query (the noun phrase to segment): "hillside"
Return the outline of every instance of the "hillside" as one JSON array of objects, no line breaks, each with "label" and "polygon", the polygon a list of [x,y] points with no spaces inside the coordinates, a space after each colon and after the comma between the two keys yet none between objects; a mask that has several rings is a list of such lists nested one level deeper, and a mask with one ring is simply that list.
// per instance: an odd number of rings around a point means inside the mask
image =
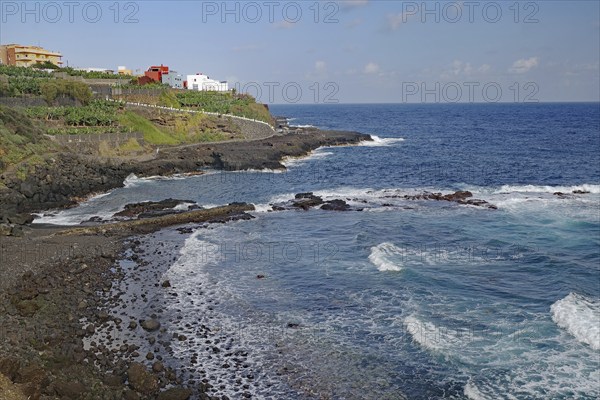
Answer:
[{"label": "hillside", "polygon": [[51,140],[44,136],[45,131],[42,125],[38,122],[33,120],[22,112],[8,107],[0,106],[0,172],[3,172],[9,168],[25,161],[33,162],[40,159],[43,155],[57,151],[57,145]]}]

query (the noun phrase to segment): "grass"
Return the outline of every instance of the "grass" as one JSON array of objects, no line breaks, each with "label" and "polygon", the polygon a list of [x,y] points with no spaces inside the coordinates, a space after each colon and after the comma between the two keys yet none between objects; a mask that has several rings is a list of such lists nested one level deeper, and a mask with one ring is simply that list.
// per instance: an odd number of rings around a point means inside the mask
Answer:
[{"label": "grass", "polygon": [[[34,156],[39,156],[56,150],[56,145],[51,141],[43,136],[44,129],[21,112],[7,107],[0,106],[0,171],[3,171],[9,167],[17,164]],[[34,159],[33,162],[40,162]]]},{"label": "grass", "polygon": [[179,141],[175,138],[162,131],[147,119],[131,111],[126,111],[119,116],[119,123],[124,126],[129,128],[133,131],[142,133],[144,136],[145,143],[156,145],[174,145],[179,144]]}]

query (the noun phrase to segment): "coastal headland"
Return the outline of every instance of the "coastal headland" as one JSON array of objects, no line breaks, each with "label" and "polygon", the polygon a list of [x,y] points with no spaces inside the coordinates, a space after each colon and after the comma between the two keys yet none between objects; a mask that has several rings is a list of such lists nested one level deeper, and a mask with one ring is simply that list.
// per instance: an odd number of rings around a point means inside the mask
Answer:
[{"label": "coastal headland", "polygon": [[[32,213],[74,206],[91,195],[121,187],[128,175],[147,176],[199,173],[206,169],[233,171],[244,170],[285,169],[281,159],[288,157],[301,157],[322,146],[352,145],[372,138],[359,133],[306,129],[257,140],[241,140],[173,146],[156,146],[152,153],[134,157],[109,158],[94,154],[81,154],[64,148],[43,156],[43,161],[20,176],[16,168],[4,170],[0,190],[2,235],[0,242],[0,398],[7,399],[205,399],[228,398],[218,395],[220,382],[211,381],[208,376],[201,380],[188,380],[167,362],[171,340],[185,340],[185,336],[161,327],[160,316],[140,314],[132,311],[126,316],[120,316],[114,311],[123,306],[131,307],[131,290],[143,290],[142,297],[150,296],[149,291],[166,290],[170,283],[159,281],[159,273],[169,260],[160,263],[144,261],[144,240],[162,228],[182,226],[186,229],[200,229],[208,224],[251,218],[252,205],[236,203],[211,209],[201,209],[180,213],[169,213],[111,223],[87,224],[81,227],[31,226]],[[247,389],[252,382],[252,375],[246,372],[239,382],[239,395],[245,397],[251,396]],[[243,371],[238,355],[228,355],[228,362]],[[129,332],[129,341],[119,341],[113,332]],[[199,327],[205,337],[213,337],[209,326]],[[141,274],[147,286],[131,285]],[[172,257],[177,248],[163,249],[164,257]],[[135,267],[125,270],[123,260],[134,263]],[[150,206],[142,205],[140,211],[148,211]],[[202,364],[204,360],[195,358],[194,363]]]}]

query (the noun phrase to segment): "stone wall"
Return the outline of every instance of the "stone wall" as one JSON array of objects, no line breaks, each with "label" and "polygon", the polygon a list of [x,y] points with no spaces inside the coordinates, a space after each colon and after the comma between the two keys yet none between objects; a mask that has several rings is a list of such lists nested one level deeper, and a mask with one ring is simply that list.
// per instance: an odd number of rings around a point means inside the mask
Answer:
[{"label": "stone wall", "polygon": [[81,148],[96,147],[102,142],[106,142],[111,146],[118,147],[126,143],[131,139],[135,139],[142,147],[145,143],[143,134],[138,132],[134,132],[130,133],[116,133],[94,134],[59,135],[52,136],[52,140],[53,140],[64,146],[72,148],[83,147]]}]

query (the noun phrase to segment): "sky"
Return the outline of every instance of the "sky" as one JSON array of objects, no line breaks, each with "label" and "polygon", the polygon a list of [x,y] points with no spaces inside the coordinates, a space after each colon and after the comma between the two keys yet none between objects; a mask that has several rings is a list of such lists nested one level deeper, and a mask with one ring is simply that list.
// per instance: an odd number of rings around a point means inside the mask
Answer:
[{"label": "sky", "polygon": [[214,79],[225,80],[239,91],[249,93],[266,103],[408,103],[600,101],[600,1],[396,1],[392,0],[308,1],[48,1],[29,2],[0,0],[0,42],[39,45],[62,53],[65,64],[74,67],[116,68],[122,65],[141,73],[151,65],[164,64],[184,75],[202,72]]}]

